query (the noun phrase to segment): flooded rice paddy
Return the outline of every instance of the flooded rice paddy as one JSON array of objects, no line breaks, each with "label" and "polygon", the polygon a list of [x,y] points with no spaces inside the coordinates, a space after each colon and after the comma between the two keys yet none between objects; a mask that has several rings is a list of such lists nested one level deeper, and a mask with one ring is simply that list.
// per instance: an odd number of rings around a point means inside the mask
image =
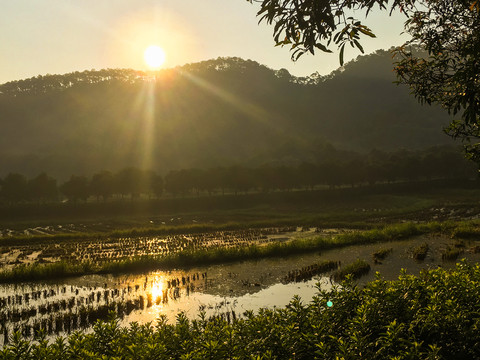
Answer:
[{"label": "flooded rice paddy", "polygon": [[146,256],[156,256],[161,257],[187,250],[192,251],[220,248],[238,248],[253,245],[263,245],[274,242],[279,242],[315,235],[325,236],[340,232],[342,230],[328,230],[306,229],[294,227],[285,227],[279,228],[274,227],[270,228],[220,231],[205,233],[182,234],[163,236],[123,237],[75,239],[61,242],[44,241],[40,240],[38,244],[33,243],[21,245],[22,241],[16,241],[19,245],[0,246],[0,268],[10,268],[20,265],[27,265],[33,263],[52,263],[61,261],[74,262],[86,261],[96,264],[119,261],[133,257]]},{"label": "flooded rice paddy", "polygon": [[[263,307],[284,307],[296,294],[305,302],[309,302],[317,291],[318,286],[327,290],[334,284],[331,271],[321,275],[305,276],[305,281],[293,281],[292,274],[304,274],[312,269],[312,265],[328,261],[337,262],[341,267],[358,259],[364,259],[371,264],[371,272],[357,281],[361,284],[373,279],[377,270],[385,280],[396,279],[402,268],[411,274],[418,274],[421,269],[453,266],[455,262],[441,259],[447,248],[456,248],[459,253],[458,259],[465,258],[471,261],[480,261],[477,242],[454,242],[451,238],[434,236],[421,236],[410,240],[368,245],[352,246],[320,252],[283,258],[273,258],[193,268],[186,270],[155,271],[142,274],[115,275],[92,275],[47,282],[26,283],[11,285],[0,285],[0,345],[5,343],[14,331],[19,331],[27,338],[42,328],[48,335],[66,334],[76,330],[89,330],[97,319],[105,320],[114,311],[124,324],[136,321],[141,323],[154,322],[164,315],[168,322],[173,322],[181,311],[190,319],[195,319],[203,312],[206,317],[221,317],[228,321],[233,321],[249,310],[256,311]],[[300,231],[293,229],[278,231],[258,235],[258,242],[285,241],[297,236],[316,233],[315,229]],[[414,260],[413,249],[423,244],[429,245],[423,261]],[[374,260],[372,254],[381,249],[392,249],[383,260]]]}]

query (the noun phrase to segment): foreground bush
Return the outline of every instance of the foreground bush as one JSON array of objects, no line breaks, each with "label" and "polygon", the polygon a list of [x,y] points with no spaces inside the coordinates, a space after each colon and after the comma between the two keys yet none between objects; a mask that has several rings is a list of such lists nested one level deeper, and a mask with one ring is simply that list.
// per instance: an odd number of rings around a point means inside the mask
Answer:
[{"label": "foreground bush", "polygon": [[305,305],[296,297],[285,309],[261,310],[258,314],[248,313],[245,318],[229,323],[219,318],[208,321],[201,317],[194,321],[188,321],[182,314],[178,316],[176,324],[170,325],[162,318],[156,326],[132,324],[129,328],[119,327],[117,320],[97,323],[90,334],[75,333],[67,338],[60,338],[49,344],[45,339],[34,342],[23,340],[18,334],[12,337],[11,342],[0,353],[0,359],[223,359],[426,359],[480,359],[480,266],[462,263],[450,271],[439,269],[424,272],[417,277],[403,274],[395,281],[374,280],[361,289],[348,281],[330,292],[320,291],[311,304]]}]

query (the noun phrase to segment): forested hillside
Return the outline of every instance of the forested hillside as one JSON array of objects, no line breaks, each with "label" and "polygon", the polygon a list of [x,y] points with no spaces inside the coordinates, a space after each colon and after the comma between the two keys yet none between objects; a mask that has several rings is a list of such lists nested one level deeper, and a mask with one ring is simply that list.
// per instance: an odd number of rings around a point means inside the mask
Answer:
[{"label": "forested hillside", "polygon": [[390,151],[402,148],[420,149],[452,142],[441,130],[450,120],[442,110],[417,104],[406,88],[395,85],[390,52],[380,51],[374,54],[361,57],[326,77],[315,75],[304,78],[293,77],[285,70],[273,70],[252,61],[235,58],[221,58],[148,74],[132,70],[114,69],[78,72],[62,75],[47,75],[0,85],[0,120],[3,128],[0,134],[0,177],[12,171],[34,176],[43,171],[61,179],[67,179],[72,174],[90,175],[105,169],[115,171],[129,166],[148,167],[162,174],[176,169],[239,165],[256,166],[267,163],[292,166],[305,161],[316,163],[328,161],[333,148],[349,151],[365,152],[375,149]]}]

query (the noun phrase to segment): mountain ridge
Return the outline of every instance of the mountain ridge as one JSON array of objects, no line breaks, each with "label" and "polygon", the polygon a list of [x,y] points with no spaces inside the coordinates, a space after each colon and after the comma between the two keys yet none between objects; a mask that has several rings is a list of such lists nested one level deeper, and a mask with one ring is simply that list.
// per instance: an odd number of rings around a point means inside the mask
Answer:
[{"label": "mountain ridge", "polygon": [[[329,144],[340,149],[365,152],[375,148],[389,151],[401,148],[416,149],[453,143],[441,130],[451,119],[440,109],[422,106],[408,93],[408,89],[392,84],[395,79],[392,70],[391,55],[385,50],[373,54],[362,56],[327,76],[293,77],[286,69],[273,70],[252,60],[236,58],[219,58],[160,71],[154,74],[128,69],[109,69],[40,76],[0,85],[0,120],[3,128],[0,141],[0,175],[14,170],[31,175],[45,170],[60,178],[83,173],[87,175],[103,169],[116,170],[126,166],[148,166],[160,172],[183,168],[221,166],[236,163],[251,165],[273,162],[287,163],[314,162],[322,157],[322,149]],[[146,156],[152,160],[145,164]]]}]

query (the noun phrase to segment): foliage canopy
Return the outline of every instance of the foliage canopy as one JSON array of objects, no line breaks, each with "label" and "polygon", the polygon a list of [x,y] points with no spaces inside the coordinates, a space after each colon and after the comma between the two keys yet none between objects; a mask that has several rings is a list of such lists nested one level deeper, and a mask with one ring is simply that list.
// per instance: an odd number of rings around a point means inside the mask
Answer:
[{"label": "foliage canopy", "polygon": [[452,114],[461,114],[461,119],[452,121],[446,132],[454,138],[461,138],[465,143],[465,148],[468,157],[480,163],[480,131],[478,127],[480,112],[480,82],[479,78],[480,62],[480,0],[395,0],[391,3],[387,0],[329,0],[248,0],[252,2],[262,3],[257,14],[261,20],[274,25],[274,39],[278,45],[291,45],[292,57],[294,61],[307,52],[314,54],[316,49],[330,53],[332,44],[338,46],[341,65],[347,43],[363,52],[360,41],[362,36],[375,37],[370,29],[352,14],[361,10],[367,15],[376,8],[385,11],[399,10],[406,16],[405,29],[412,39],[394,51],[397,61],[395,69],[400,83],[404,83],[410,86],[413,94],[420,102],[429,104],[436,103],[441,105]]},{"label": "foliage canopy", "polygon": [[314,54],[316,49],[325,52],[331,52],[331,45],[338,46],[340,53],[340,62],[342,66],[345,46],[349,44],[363,53],[363,48],[359,40],[363,37],[375,37],[372,31],[355,16],[353,12],[364,11],[365,15],[369,15],[371,11],[377,8],[392,12],[397,9],[404,11],[413,8],[414,0],[394,0],[390,6],[388,0],[370,0],[366,1],[358,0],[304,0],[300,1],[294,0],[247,0],[251,2],[261,3],[261,7],[257,14],[260,18],[260,22],[265,21],[269,24],[274,23],[274,39],[278,45],[291,45],[292,52],[292,59],[296,60],[307,52]]},{"label": "foliage canopy", "polygon": [[[400,59],[396,64],[396,71],[400,82],[409,85],[414,95],[423,103],[438,103],[454,115],[459,114],[462,118],[452,122],[445,130],[451,137],[462,139],[465,143],[467,156],[478,163],[480,162],[480,131],[478,127],[480,112],[480,15],[478,1],[443,1],[438,0],[425,2],[426,6],[412,14],[406,22],[405,27],[407,31],[412,37],[410,41],[396,51]],[[418,50],[419,46],[428,53],[425,57]]]}]

